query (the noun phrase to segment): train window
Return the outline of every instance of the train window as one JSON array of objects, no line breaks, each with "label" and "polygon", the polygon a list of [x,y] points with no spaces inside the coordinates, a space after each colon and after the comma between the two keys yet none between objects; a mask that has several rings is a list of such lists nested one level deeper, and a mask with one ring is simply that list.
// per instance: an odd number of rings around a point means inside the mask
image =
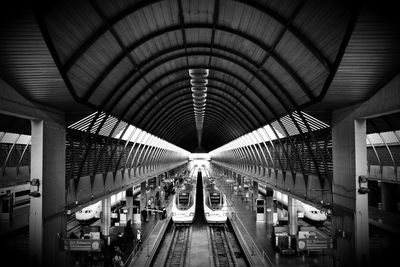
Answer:
[{"label": "train window", "polygon": [[211,203],[212,205],[216,205],[220,204],[220,195],[217,193],[212,193],[210,197]]},{"label": "train window", "polygon": [[15,192],[15,197],[19,197],[27,195],[29,195],[30,191],[30,189],[26,190],[24,190]]},{"label": "train window", "polygon": [[2,199],[1,202],[1,212],[4,213],[9,213],[10,207],[9,208],[10,204],[9,206],[10,202],[10,199],[8,198],[4,198],[6,199]]},{"label": "train window", "polygon": [[26,198],[18,200],[16,198],[14,205],[14,207],[17,207],[25,205],[30,203],[30,199],[29,196]]},{"label": "train window", "polygon": [[14,207],[18,207],[26,205],[30,203],[30,198],[29,193],[30,195],[30,189],[25,189],[27,190],[15,191],[14,194],[14,201],[13,205]]},{"label": "train window", "polygon": [[186,194],[183,194],[179,195],[179,204],[185,204],[185,205],[189,203],[189,196]]}]

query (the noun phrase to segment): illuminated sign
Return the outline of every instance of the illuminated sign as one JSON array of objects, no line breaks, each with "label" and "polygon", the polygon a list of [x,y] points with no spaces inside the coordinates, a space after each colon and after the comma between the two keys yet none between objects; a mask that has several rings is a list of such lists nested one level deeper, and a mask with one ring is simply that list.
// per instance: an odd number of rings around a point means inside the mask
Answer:
[{"label": "illuminated sign", "polygon": [[68,239],[64,240],[64,248],[65,250],[74,251],[101,251],[101,240],[91,239]]}]

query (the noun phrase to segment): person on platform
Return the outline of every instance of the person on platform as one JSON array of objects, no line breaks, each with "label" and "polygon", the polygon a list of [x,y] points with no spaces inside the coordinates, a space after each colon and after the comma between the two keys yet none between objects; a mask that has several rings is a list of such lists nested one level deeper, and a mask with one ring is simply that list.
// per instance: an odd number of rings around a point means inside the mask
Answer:
[{"label": "person on platform", "polygon": [[138,230],[137,228],[137,234],[136,239],[138,244],[141,244],[142,242],[142,233],[139,228]]},{"label": "person on platform", "polygon": [[113,264],[113,267],[119,267],[124,266],[124,265],[121,255],[119,253],[115,253],[115,254],[112,260]]}]

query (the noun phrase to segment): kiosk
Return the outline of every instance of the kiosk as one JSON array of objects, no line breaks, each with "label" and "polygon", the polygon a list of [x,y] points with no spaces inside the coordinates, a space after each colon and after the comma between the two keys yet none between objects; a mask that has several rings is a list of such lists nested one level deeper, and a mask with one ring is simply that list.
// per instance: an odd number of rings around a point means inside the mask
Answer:
[{"label": "kiosk", "polygon": [[265,222],[266,220],[265,204],[265,200],[263,199],[256,199],[256,221],[259,222]]}]

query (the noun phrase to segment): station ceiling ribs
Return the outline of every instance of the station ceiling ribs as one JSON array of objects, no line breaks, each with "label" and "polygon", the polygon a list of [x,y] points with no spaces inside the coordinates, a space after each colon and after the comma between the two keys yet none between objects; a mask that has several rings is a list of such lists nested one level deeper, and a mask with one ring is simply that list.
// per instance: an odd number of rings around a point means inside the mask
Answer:
[{"label": "station ceiling ribs", "polygon": [[[40,1],[12,6],[2,10],[0,34],[0,62],[1,78],[30,100],[65,112],[69,125],[96,111],[102,111],[122,121],[136,126],[185,150],[194,151],[198,144],[188,71],[192,68],[209,69],[206,113],[204,118],[202,146],[206,151],[210,151],[260,127],[273,122],[294,111],[304,111],[329,124],[329,115],[332,110],[365,101],[396,75],[400,68],[400,34],[396,27],[399,19],[393,6],[370,1],[293,1],[197,0],[137,0],[125,1],[84,0],[80,1]],[[389,117],[389,123],[380,122],[376,125],[395,129]],[[311,135],[311,145],[316,141]]]}]

